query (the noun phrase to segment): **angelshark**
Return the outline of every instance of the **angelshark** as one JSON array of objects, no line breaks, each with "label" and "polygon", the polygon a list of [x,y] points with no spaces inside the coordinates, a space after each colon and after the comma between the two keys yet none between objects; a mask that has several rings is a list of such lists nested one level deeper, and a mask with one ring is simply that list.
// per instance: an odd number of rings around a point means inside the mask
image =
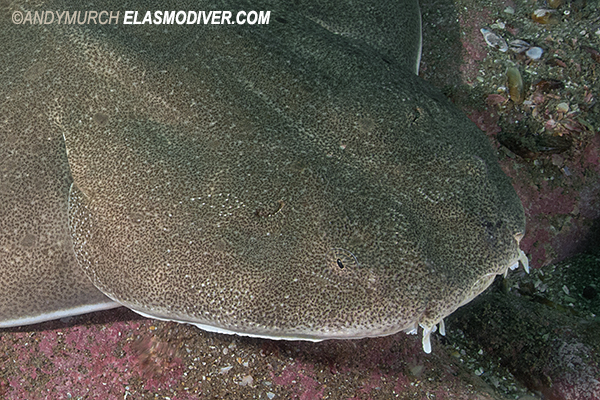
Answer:
[{"label": "angelshark", "polygon": [[[8,5],[3,14],[24,18],[21,23],[3,22],[0,66],[0,327],[24,325],[123,305],[147,317],[194,324],[205,330],[274,339],[311,340],[362,338],[423,330],[423,350],[431,352],[430,335],[445,317],[486,289],[497,275],[528,261],[518,245],[526,230],[523,208],[485,135],[433,87],[417,76],[421,47],[421,22],[417,0],[365,3],[340,1],[280,2],[214,1],[171,4],[104,2],[74,6],[69,3],[46,4],[43,11],[54,12],[53,24],[28,23],[40,9],[23,9],[21,1]],[[231,11],[233,21],[239,11],[268,11],[268,23],[257,24],[163,23],[142,23],[144,14],[167,10]],[[118,23],[67,23],[57,18],[65,11],[82,13],[97,10],[119,12]],[[125,11],[137,10],[137,24],[123,25]]]}]

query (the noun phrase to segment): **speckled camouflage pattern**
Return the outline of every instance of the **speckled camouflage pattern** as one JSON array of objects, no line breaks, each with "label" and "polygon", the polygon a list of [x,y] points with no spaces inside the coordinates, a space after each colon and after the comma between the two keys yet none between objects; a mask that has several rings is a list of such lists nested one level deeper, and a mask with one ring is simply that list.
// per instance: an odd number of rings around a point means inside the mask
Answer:
[{"label": "speckled camouflage pattern", "polygon": [[[204,10],[272,10],[269,26],[51,26],[45,31],[31,27],[12,27],[2,34],[8,48],[2,58],[3,70],[10,70],[0,86],[17,114],[27,110],[41,120],[40,134],[33,134],[27,120],[3,125],[1,142],[9,149],[15,136],[32,148],[55,141],[55,153],[44,161],[58,172],[51,172],[60,194],[53,203],[41,200],[25,215],[8,217],[11,208],[2,209],[3,232],[21,230],[20,236],[10,238],[10,244],[37,233],[29,227],[38,214],[64,229],[64,213],[53,217],[57,207],[64,210],[70,178],[64,167],[63,136],[73,182],[68,199],[70,227],[77,260],[94,285],[112,299],[146,315],[196,324],[206,329],[263,337],[314,340],[379,336],[422,326],[428,333],[447,315],[482,291],[519,258],[518,242],[524,233],[523,209],[485,136],[444,98],[414,74],[418,24],[408,25],[409,36],[387,29],[397,25],[389,12],[375,15],[369,31],[355,20],[332,21],[337,13],[308,6],[297,9],[273,3],[217,2],[203,5]],[[36,268],[2,261],[1,293],[10,293],[25,272],[36,277]],[[7,159],[16,161],[7,170],[11,175],[40,158],[38,153],[14,150]],[[30,304],[38,303],[62,290],[60,279],[31,294]],[[15,204],[39,190],[32,185],[1,192]],[[396,12],[418,20],[418,6],[409,0]],[[72,264],[45,268],[63,275],[77,270]],[[10,257],[21,258],[5,244],[1,244]],[[0,313],[10,300],[0,294]],[[120,9],[120,4],[102,4],[102,9]],[[140,9],[165,9],[163,5],[136,7]],[[195,3],[177,9],[198,9]],[[365,9],[347,10],[359,16]],[[98,292],[81,284],[82,291]],[[30,172],[35,180],[41,168]]]}]

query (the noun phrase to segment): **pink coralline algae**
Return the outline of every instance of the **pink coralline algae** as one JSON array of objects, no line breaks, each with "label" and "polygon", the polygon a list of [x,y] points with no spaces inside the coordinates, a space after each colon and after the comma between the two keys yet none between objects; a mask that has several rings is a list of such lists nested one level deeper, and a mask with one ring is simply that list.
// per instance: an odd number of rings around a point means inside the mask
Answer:
[{"label": "pink coralline algae", "polygon": [[486,21],[489,20],[489,12],[485,10],[471,11],[472,12],[459,14],[459,22],[462,30],[465,34],[462,38],[462,43],[464,52],[463,59],[463,64],[459,67],[465,82],[472,83],[475,79],[479,70],[478,63],[486,58],[488,51],[486,44],[480,32],[480,27],[485,25]]},{"label": "pink coralline algae", "polygon": [[561,165],[557,179],[551,180],[536,178],[531,167],[519,166],[512,160],[506,160],[503,164],[504,172],[513,179],[513,184],[524,206],[527,219],[527,233],[522,242],[521,248],[530,256],[531,264],[536,267],[560,261],[582,250],[594,220],[600,216],[600,204],[598,200],[600,193],[600,173],[598,165],[598,153],[600,149],[600,134],[596,134],[581,150],[575,149],[569,159],[561,160]]},{"label": "pink coralline algae", "polygon": [[299,400],[318,400],[323,397],[324,387],[315,380],[312,376],[314,376],[314,366],[309,364],[299,363],[295,363],[286,367],[279,376],[273,375],[273,382],[278,385],[287,386],[294,386],[297,392]]},{"label": "pink coralline algae", "polygon": [[118,322],[110,325],[75,326],[63,329],[53,329],[41,331],[4,333],[0,334],[0,346],[4,351],[4,355],[0,357],[0,392],[5,400],[16,399],[54,399],[58,400],[75,398],[122,399],[130,383],[141,380],[145,389],[155,392],[165,390],[175,385],[182,375],[181,363],[172,363],[160,371],[159,379],[144,373],[140,352],[133,347],[137,340],[137,331],[149,322]]},{"label": "pink coralline algae", "polygon": [[[513,181],[513,185],[523,204],[527,221],[527,232],[521,243],[521,248],[527,253],[532,267],[536,268],[560,261],[575,254],[584,248],[594,220],[600,217],[600,132],[586,136],[584,141],[575,145],[568,156],[542,155],[536,161],[519,158],[501,158],[501,165],[504,171]],[[488,99],[488,108],[481,110],[463,106],[464,111],[474,123],[488,135],[499,150],[500,148],[496,138],[502,129],[499,125],[500,118],[496,108],[507,99],[498,95],[490,95]],[[553,172],[551,176],[540,173],[540,167]]]}]

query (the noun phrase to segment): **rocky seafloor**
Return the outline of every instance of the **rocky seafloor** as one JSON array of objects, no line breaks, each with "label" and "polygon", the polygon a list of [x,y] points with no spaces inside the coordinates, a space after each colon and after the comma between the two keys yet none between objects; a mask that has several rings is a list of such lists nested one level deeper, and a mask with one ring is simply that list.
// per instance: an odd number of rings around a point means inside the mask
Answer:
[{"label": "rocky seafloor", "polygon": [[[423,353],[420,338],[402,333],[388,337],[350,341],[328,341],[320,343],[282,342],[229,336],[203,332],[194,327],[143,318],[123,308],[0,332],[0,399],[175,399],[216,398],[241,399],[529,399],[534,398],[588,400],[600,399],[600,255],[597,251],[600,208],[600,83],[600,2],[582,0],[561,2],[488,0],[422,0],[424,43],[421,76],[436,85],[484,131],[497,148],[501,164],[511,179],[526,209],[528,231],[521,245],[535,270],[528,276],[522,270],[510,272],[507,280],[498,279],[490,290],[446,319],[447,336],[432,335],[432,354]],[[537,61],[526,54],[487,45],[480,29],[487,29],[508,43],[518,39],[544,51]],[[517,93],[505,75],[509,67],[517,68],[523,80],[522,90]],[[538,9],[552,9],[545,24],[534,20],[531,15]]]}]

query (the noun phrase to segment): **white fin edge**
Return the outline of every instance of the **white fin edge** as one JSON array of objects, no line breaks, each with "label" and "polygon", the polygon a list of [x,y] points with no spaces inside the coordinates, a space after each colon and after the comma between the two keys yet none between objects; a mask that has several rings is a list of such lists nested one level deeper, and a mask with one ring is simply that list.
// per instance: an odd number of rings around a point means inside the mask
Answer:
[{"label": "white fin edge", "polygon": [[0,328],[5,328],[22,326],[35,324],[53,320],[85,314],[100,311],[121,307],[122,305],[107,299],[106,302],[99,303],[60,310],[31,317],[23,317],[0,321]]},{"label": "white fin edge", "polygon": [[[215,333],[272,340],[301,341],[319,342],[327,340],[336,340],[359,339],[392,335],[400,331],[391,331],[382,335],[375,335],[371,336],[367,335],[354,336],[350,335],[343,335],[324,337],[318,337],[307,335],[298,334],[298,335],[281,333],[281,335],[266,333],[252,333],[228,329],[182,319],[164,317],[151,314],[130,307],[132,305],[124,305],[129,309],[142,316],[151,319],[187,324],[195,326],[201,330],[208,332]],[[407,333],[417,333],[417,329],[413,328]]]},{"label": "white fin edge", "polygon": [[415,73],[418,77],[419,74],[421,58],[422,58],[422,45],[423,41],[422,30],[422,15],[420,10],[420,6],[417,4],[419,20],[419,48],[416,61],[415,69]]},{"label": "white fin edge", "polygon": [[301,336],[282,336],[263,334],[257,334],[235,331],[217,327],[211,325],[207,325],[184,320],[180,320],[172,318],[165,318],[150,314],[131,308],[131,310],[140,315],[150,319],[189,324],[195,326],[201,330],[208,332],[247,337],[266,339],[274,340],[305,341],[318,342],[330,339],[328,338],[316,338]]}]

